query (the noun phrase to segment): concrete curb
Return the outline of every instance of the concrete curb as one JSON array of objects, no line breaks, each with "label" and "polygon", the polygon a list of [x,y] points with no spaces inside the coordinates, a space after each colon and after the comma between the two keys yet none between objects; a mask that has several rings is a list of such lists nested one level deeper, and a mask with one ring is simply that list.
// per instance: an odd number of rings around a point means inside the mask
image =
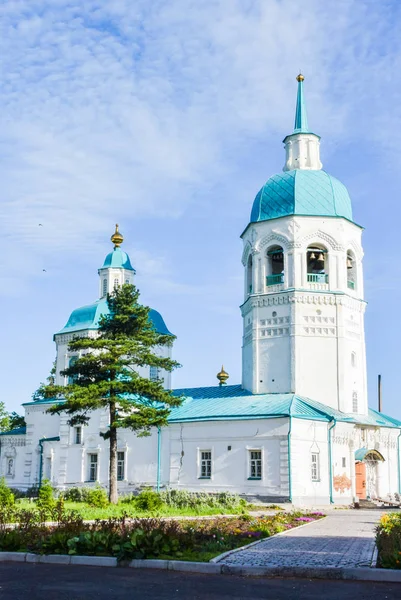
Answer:
[{"label": "concrete curb", "polygon": [[[222,563],[210,563],[167,560],[140,559],[131,561],[125,566],[136,569],[156,569],[207,574],[214,575],[218,574],[251,577],[268,577],[349,580],[397,583],[401,583],[401,570],[395,570],[365,567],[357,568],[319,567],[272,567],[229,565]],[[0,562],[23,562],[41,564],[79,565],[106,567],[117,567],[117,559],[113,557],[54,555],[39,555],[30,553],[8,552],[0,552]]]}]

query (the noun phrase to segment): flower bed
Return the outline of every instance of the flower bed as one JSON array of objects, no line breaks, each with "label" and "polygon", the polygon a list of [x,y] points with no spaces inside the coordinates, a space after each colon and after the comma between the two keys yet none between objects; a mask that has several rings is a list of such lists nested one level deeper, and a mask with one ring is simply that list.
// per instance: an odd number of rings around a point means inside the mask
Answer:
[{"label": "flower bed", "polygon": [[376,544],[378,551],[378,566],[391,569],[401,569],[401,513],[388,513],[381,517],[379,524],[376,528]]},{"label": "flower bed", "polygon": [[72,512],[59,512],[55,526],[46,526],[37,511],[20,511],[18,524],[11,530],[7,525],[7,518],[4,510],[0,517],[0,551],[15,551],[51,554],[114,556],[120,561],[135,559],[154,558],[206,561],[221,553],[321,518],[323,513],[279,513],[270,517],[253,517],[245,515],[239,517],[204,520],[176,521],[150,518],[144,519],[127,520],[125,517],[92,523],[85,523],[80,516]]}]

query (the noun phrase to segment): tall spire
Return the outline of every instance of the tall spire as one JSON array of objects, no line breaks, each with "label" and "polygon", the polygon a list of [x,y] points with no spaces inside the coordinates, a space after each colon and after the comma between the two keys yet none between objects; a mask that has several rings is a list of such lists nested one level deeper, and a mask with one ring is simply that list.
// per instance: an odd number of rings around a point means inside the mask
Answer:
[{"label": "tall spire", "polygon": [[304,76],[300,73],[296,78],[298,82],[297,100],[296,105],[296,110],[294,126],[294,133],[309,133],[306,108],[305,103],[304,97],[303,86]]},{"label": "tall spire", "polygon": [[296,78],[298,82],[297,98],[295,120],[293,133],[285,137],[284,141],[286,154],[286,160],[282,171],[301,170],[318,170],[322,169],[322,164],[320,160],[319,143],[320,145],[320,137],[310,131],[308,127],[307,116],[304,98],[303,87],[304,76],[300,73]]}]

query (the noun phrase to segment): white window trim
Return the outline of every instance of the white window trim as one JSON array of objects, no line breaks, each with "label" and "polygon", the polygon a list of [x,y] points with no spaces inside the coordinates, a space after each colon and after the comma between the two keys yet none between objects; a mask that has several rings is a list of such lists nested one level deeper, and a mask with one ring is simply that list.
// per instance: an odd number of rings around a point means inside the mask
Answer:
[{"label": "white window trim", "polygon": [[[81,425],[77,425],[72,428],[73,442],[74,445],[82,445],[83,443],[83,426]],[[76,441],[77,437],[77,431],[78,427],[80,430],[80,442],[78,442]]]},{"label": "white window trim", "polygon": [[[212,447],[206,448],[208,447],[200,447],[198,448],[197,449],[197,463],[198,479],[203,480],[209,480],[209,481],[213,479],[213,471],[214,473],[213,464],[214,453]],[[211,458],[210,457],[211,466],[211,470],[210,468],[211,473],[210,477],[204,476],[203,477],[201,473],[202,461],[201,455],[202,457],[202,452],[210,452]]]},{"label": "white window trim", "polygon": [[[246,447],[246,477],[248,481],[262,481],[264,478],[264,447]],[[261,452],[261,477],[251,477],[251,452]]]}]

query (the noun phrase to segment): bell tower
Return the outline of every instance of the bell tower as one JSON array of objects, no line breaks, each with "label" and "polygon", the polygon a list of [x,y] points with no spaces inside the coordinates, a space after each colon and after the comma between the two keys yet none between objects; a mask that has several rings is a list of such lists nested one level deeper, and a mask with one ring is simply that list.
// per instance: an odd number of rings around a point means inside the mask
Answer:
[{"label": "bell tower", "polygon": [[303,91],[304,78],[301,74],[297,76],[298,86],[294,132],[284,138],[286,157],[283,172],[271,177],[256,196],[248,225],[243,234],[244,300],[241,310],[243,319],[242,386],[254,393],[293,393],[323,403],[343,412],[367,414],[366,365],[364,327],[364,302],[361,237],[362,228],[353,221],[351,201],[345,186],[323,170],[320,158],[320,137],[309,130]]}]

